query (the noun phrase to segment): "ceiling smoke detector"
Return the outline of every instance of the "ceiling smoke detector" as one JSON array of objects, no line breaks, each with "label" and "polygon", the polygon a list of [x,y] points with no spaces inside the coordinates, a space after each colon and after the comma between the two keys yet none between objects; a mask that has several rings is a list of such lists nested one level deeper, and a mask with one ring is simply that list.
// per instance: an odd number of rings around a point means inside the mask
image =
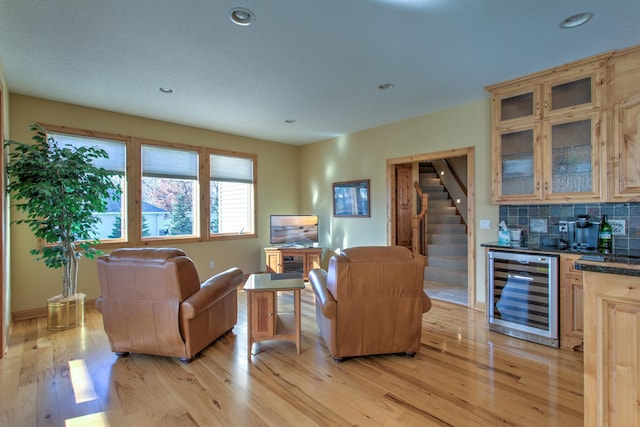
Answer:
[{"label": "ceiling smoke detector", "polygon": [[254,13],[247,9],[238,7],[230,10],[229,15],[230,20],[236,25],[245,26],[252,24],[255,19]]}]

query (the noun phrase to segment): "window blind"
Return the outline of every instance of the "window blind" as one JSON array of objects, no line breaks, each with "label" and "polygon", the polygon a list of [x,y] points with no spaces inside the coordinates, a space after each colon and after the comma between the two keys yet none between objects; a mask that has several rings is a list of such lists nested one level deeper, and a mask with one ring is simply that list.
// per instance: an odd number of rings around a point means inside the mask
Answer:
[{"label": "window blind", "polygon": [[57,134],[49,133],[49,136],[53,138],[60,146],[69,145],[76,147],[96,147],[104,150],[108,153],[108,158],[102,158],[94,159],[92,163],[97,166],[116,173],[124,173],[126,165],[125,158],[126,147],[124,142],[114,141],[88,137],[75,136],[63,134]]},{"label": "window blind", "polygon": [[253,159],[244,157],[228,156],[214,154],[210,156],[210,179],[213,181],[235,182],[246,183],[253,183]]},{"label": "window blind", "polygon": [[147,177],[196,180],[198,176],[198,154],[194,151],[190,151],[142,145],[142,176]]}]

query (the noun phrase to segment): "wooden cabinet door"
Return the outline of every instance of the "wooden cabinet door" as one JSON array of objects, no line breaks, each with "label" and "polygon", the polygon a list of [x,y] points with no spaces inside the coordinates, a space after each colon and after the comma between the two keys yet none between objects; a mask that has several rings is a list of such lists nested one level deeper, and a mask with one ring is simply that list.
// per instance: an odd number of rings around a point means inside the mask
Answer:
[{"label": "wooden cabinet door", "polygon": [[494,202],[511,202],[540,200],[542,195],[541,186],[541,177],[540,144],[539,136],[540,132],[540,124],[509,127],[495,130],[493,138],[492,169],[492,195]]},{"label": "wooden cabinet door", "polygon": [[640,427],[640,381],[640,360],[638,353],[640,346],[640,288],[637,277],[591,272],[586,271],[584,274],[585,316],[584,357],[584,414],[585,426],[612,427],[617,426]]},{"label": "wooden cabinet door", "polygon": [[618,200],[623,199],[627,201],[640,201],[640,92],[637,95],[615,105],[614,111],[612,159],[613,177],[613,198]]},{"label": "wooden cabinet door", "polygon": [[249,292],[249,295],[252,299],[252,336],[257,338],[264,337],[272,337],[275,333],[275,328],[277,312],[276,311],[276,292],[263,291],[257,292]]},{"label": "wooden cabinet door", "polygon": [[602,156],[601,127],[600,113],[587,113],[581,115],[545,120],[543,131],[545,136],[543,147],[543,178],[542,183],[543,199],[567,201],[593,201],[601,198],[600,160]]},{"label": "wooden cabinet door", "polygon": [[536,84],[528,85],[515,84],[513,89],[503,89],[496,92],[492,97],[492,114],[494,118],[494,125],[500,127],[519,122],[525,122],[532,123],[541,118],[540,97],[540,85]]},{"label": "wooden cabinet door", "polygon": [[306,268],[303,276],[307,277],[310,271],[314,269],[315,268],[320,268],[321,266],[321,259],[320,253],[309,253],[308,251],[306,258]]},{"label": "wooden cabinet door", "polygon": [[266,258],[266,262],[267,272],[272,273],[282,273],[282,253],[278,250],[265,250]]},{"label": "wooden cabinet door", "polygon": [[545,118],[558,117],[568,117],[582,113],[598,111],[602,106],[602,98],[604,78],[607,62],[601,59],[579,67],[574,70],[570,69],[561,72],[555,77],[545,82],[543,92],[542,114]]},{"label": "wooden cabinet door", "polygon": [[570,255],[562,255],[560,261],[560,346],[563,348],[572,349],[583,344],[583,338],[584,324],[583,315],[584,311],[583,292],[583,283],[582,272],[575,269],[573,265],[575,261],[580,256]]}]

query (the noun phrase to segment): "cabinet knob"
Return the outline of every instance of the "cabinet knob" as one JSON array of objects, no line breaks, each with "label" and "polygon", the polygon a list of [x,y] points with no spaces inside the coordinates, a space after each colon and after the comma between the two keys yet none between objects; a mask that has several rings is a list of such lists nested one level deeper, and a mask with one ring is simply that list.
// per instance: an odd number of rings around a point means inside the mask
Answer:
[{"label": "cabinet knob", "polygon": [[544,187],[545,191],[548,190],[548,184],[549,183],[545,182]]},{"label": "cabinet knob", "polygon": [[536,184],[536,190],[540,190],[540,184],[538,181]]},{"label": "cabinet knob", "polygon": [[539,102],[536,102],[536,108],[535,106],[536,111],[539,111]]}]

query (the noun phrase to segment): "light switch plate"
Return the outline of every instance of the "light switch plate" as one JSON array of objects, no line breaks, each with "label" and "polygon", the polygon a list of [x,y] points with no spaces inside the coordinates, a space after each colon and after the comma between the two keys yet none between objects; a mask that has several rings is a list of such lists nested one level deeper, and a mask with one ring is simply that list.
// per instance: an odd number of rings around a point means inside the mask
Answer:
[{"label": "light switch plate", "polygon": [[547,223],[547,219],[545,218],[531,218],[530,221],[530,232],[535,233],[546,233],[548,232]]},{"label": "light switch plate", "polygon": [[490,229],[491,225],[491,221],[488,219],[481,219],[480,222],[480,229]]},{"label": "light switch plate", "polygon": [[615,236],[625,236],[626,234],[626,223],[624,219],[609,219],[608,221],[612,228],[612,235]]}]

